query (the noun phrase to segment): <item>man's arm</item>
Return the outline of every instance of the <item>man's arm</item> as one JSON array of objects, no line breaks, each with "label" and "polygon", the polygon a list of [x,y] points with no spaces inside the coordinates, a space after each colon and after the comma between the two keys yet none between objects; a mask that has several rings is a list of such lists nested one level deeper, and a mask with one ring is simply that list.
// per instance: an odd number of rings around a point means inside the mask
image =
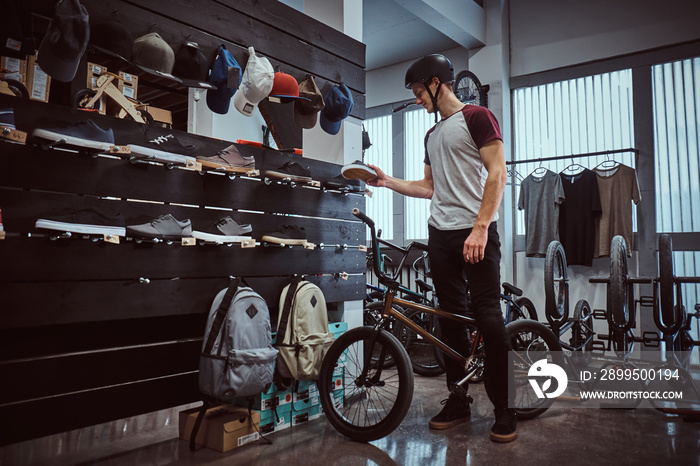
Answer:
[{"label": "man's arm", "polygon": [[426,164],[424,167],[424,179],[418,180],[408,181],[386,175],[381,169],[373,165],[368,165],[378,173],[375,179],[367,181],[367,184],[377,187],[386,187],[400,194],[411,197],[430,199],[433,194],[433,180],[431,166]]},{"label": "man's arm", "polygon": [[476,219],[471,233],[465,242],[463,252],[466,262],[475,263],[483,259],[488,236],[487,230],[500,205],[507,180],[507,171],[502,140],[494,139],[486,144],[479,150],[482,162],[488,173],[485,183],[481,206]]}]

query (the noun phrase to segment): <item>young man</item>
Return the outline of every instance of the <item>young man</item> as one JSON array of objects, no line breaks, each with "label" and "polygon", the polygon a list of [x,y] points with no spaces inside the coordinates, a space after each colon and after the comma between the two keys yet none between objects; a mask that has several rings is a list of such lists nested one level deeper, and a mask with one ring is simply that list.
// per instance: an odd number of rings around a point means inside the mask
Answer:
[{"label": "young man", "polygon": [[[430,113],[438,113],[441,119],[425,136],[424,178],[420,180],[408,181],[388,176],[378,167],[373,166],[378,176],[368,182],[371,186],[386,187],[406,196],[431,199],[429,225],[429,251],[434,284],[441,309],[452,313],[465,314],[467,310],[467,290],[471,296],[471,310],[484,337],[486,357],[485,388],[494,408],[495,419],[490,436],[493,441],[510,442],[517,437],[517,421],[515,411],[508,408],[507,359],[511,345],[506,331],[499,300],[500,282],[500,242],[496,227],[497,211],[502,199],[507,177],[502,138],[497,120],[489,110],[483,107],[462,104],[453,92],[454,70],[449,60],[442,55],[432,54],[419,59],[410,66],[406,74],[405,86],[413,91],[417,105],[421,105]],[[443,401],[444,407],[429,423],[431,429],[447,429],[469,420],[471,398],[463,387],[456,385],[465,375],[464,367],[449,358],[445,358],[449,398]],[[445,343],[465,354],[469,351],[467,328],[450,321],[440,322]]]}]

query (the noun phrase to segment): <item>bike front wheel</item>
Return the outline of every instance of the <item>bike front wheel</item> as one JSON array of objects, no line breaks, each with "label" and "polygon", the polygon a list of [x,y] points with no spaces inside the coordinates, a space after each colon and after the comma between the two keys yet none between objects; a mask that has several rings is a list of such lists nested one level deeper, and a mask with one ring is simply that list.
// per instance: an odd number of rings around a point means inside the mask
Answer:
[{"label": "bike front wheel", "polygon": [[[330,423],[343,435],[354,441],[367,442],[384,437],[392,432],[400,425],[408,411],[413,397],[414,382],[411,364],[404,348],[396,338],[385,330],[378,330],[368,327],[357,327],[340,336],[329,349],[323,361],[318,384],[322,407]],[[382,359],[390,356],[394,362],[393,368],[385,368]],[[379,354],[378,358],[368,357]]]}]

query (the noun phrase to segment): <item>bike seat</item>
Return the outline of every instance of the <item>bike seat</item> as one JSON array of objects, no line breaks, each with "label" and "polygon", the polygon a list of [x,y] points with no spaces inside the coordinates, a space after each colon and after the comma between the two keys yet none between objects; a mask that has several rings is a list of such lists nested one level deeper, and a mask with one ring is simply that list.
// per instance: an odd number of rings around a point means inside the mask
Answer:
[{"label": "bike seat", "polygon": [[434,287],[431,285],[420,279],[416,279],[415,281],[422,294],[424,294],[428,291],[433,291]]},{"label": "bike seat", "polygon": [[504,294],[511,294],[517,296],[522,296],[523,292],[521,289],[514,286],[506,282],[505,281],[502,285],[504,292]]}]

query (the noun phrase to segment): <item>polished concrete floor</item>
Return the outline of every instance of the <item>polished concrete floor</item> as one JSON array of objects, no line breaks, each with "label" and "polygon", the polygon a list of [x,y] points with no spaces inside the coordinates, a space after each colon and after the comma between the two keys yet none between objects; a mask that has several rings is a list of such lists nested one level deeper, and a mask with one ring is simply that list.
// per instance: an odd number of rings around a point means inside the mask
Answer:
[{"label": "polished concrete floor", "polygon": [[604,464],[627,465],[700,465],[700,422],[685,422],[678,417],[664,415],[654,410],[626,410],[552,409],[537,419],[520,422],[517,440],[506,445],[489,441],[489,431],[493,421],[490,404],[481,386],[474,386],[470,391],[475,400],[471,421],[447,431],[428,430],[428,420],[441,409],[440,400],[445,397],[444,378],[417,378],[414,399],[410,412],[400,427],[388,437],[366,444],[352,442],[339,435],[323,417],[307,424],[270,434],[271,444],[259,442],[225,453],[207,449],[191,452],[187,442],[178,439],[178,412],[186,407],[180,407],[8,446],[0,448],[0,466],[31,465],[264,465],[460,465],[497,464],[520,465],[577,465]]}]

